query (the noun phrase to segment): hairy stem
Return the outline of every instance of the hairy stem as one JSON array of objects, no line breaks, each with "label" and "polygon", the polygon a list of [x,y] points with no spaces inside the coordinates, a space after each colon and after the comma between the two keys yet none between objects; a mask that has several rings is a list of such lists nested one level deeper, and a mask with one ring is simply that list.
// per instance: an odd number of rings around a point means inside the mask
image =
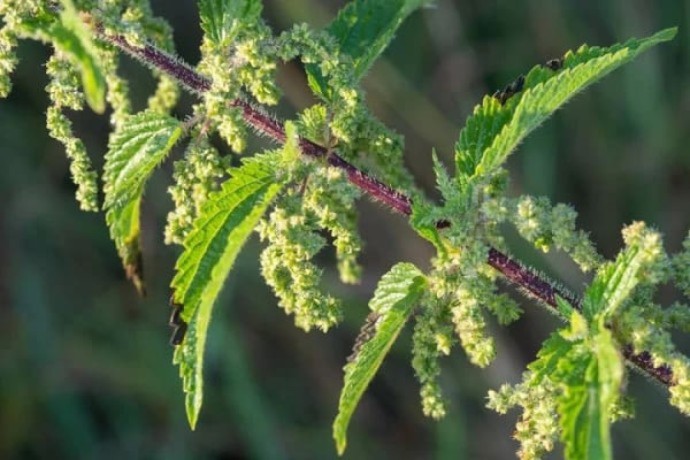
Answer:
[{"label": "hairy stem", "polygon": [[[335,153],[307,139],[299,138],[299,145],[301,152],[309,157],[324,158],[332,166],[345,171],[350,182],[368,194],[371,198],[382,203],[396,212],[409,216],[412,211],[412,199],[360,170]],[[106,34],[99,29],[99,37],[141,61],[148,66],[172,77],[188,90],[199,95],[211,89],[211,81],[178,58],[151,45],[135,46],[127,42],[123,36]],[[571,294],[563,291],[507,255],[492,247],[488,253],[487,263],[502,274],[505,278],[552,309],[556,310],[556,296],[563,298],[578,310],[582,309],[579,300]],[[245,100],[237,99],[229,103],[242,109],[245,122],[263,134],[278,142],[284,142],[286,138],[285,129],[280,122]],[[673,385],[672,371],[666,366],[654,367],[649,353],[645,352],[635,354],[630,346],[624,346],[623,353],[628,362],[644,373],[666,386]],[[436,226],[443,228],[450,226],[449,221],[439,221]]]},{"label": "hairy stem", "polygon": [[[580,300],[567,291],[560,289],[542,278],[531,270],[494,248],[490,248],[487,263],[502,274],[507,280],[520,287],[523,291],[539,300],[553,310],[557,311],[556,296],[561,297],[578,310],[582,310]],[[655,367],[652,362],[652,356],[647,352],[635,354],[631,346],[627,345],[623,347],[623,354],[630,364],[639,370],[668,387],[673,384],[673,375],[671,370],[666,366]]]}]

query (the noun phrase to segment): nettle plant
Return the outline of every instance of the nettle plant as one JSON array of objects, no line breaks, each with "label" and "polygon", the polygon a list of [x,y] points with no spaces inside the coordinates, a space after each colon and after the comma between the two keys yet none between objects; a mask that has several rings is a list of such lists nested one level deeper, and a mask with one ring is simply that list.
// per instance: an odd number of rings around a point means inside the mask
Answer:
[{"label": "nettle plant", "polygon": [[[538,458],[562,441],[566,458],[612,458],[610,423],[632,415],[632,404],[625,393],[628,369],[634,369],[667,388],[670,402],[685,414],[690,414],[690,361],[673,346],[671,330],[690,330],[690,308],[680,304],[663,307],[653,300],[657,285],[673,283],[690,296],[690,236],[679,254],[670,257],[664,251],[660,234],[639,221],[622,229],[625,245],[614,260],[604,260],[584,231],[576,228],[576,212],[569,206],[530,196],[508,196],[505,162],[521,141],[574,95],[654,45],[673,39],[675,28],[608,47],[582,47],[537,66],[498,92],[484,97],[461,130],[455,149],[454,176],[433,156],[442,203],[432,203],[415,186],[402,161],[403,140],[369,113],[359,82],[407,16],[427,4],[426,0],[352,0],[323,31],[301,23],[276,36],[261,18],[261,0],[199,0],[198,5],[203,37],[200,62],[192,67],[173,55],[171,30],[164,20],[154,17],[147,0],[4,0],[0,5],[0,93],[8,95],[18,39],[32,39],[52,45],[53,53],[46,66],[49,75],[47,125],[50,135],[64,144],[82,210],[102,210],[127,274],[139,291],[144,291],[139,248],[139,214],[145,184],[176,144],[185,145],[184,155],[175,162],[165,242],[182,246],[171,288],[174,363],[180,368],[189,422],[194,429],[202,406],[204,350],[214,303],[243,244],[255,230],[266,245],[261,256],[261,273],[299,329],[328,331],[344,316],[338,299],[320,290],[320,270],[311,259],[330,242],[334,244],[341,281],[355,284],[360,278],[356,201],[364,195],[409,218],[410,226],[437,249],[427,274],[409,262],[397,264],[381,278],[369,305],[371,309],[344,370],[344,383],[333,431],[338,453],[345,451],[347,426],[362,395],[408,319],[413,323],[412,365],[420,383],[422,413],[438,420],[447,411],[439,384],[440,360],[458,344],[472,363],[485,368],[496,356],[495,344],[485,327],[488,314],[504,325],[517,320],[522,311],[515,301],[496,287],[502,277],[565,321],[544,343],[536,358],[525,370],[522,382],[489,392],[487,406],[502,414],[519,405],[523,410],[515,431],[521,458]],[[556,249],[567,253],[583,272],[594,272],[592,282],[579,297],[509,256],[500,230],[507,222],[540,251]],[[275,105],[281,97],[274,76],[277,64],[294,59],[302,61],[310,89],[320,101],[283,124],[258,107]],[[100,115],[107,111],[113,128],[102,174],[103,201],[99,199],[99,178],[81,141],[73,134],[67,113],[87,107]],[[118,75],[118,58],[124,52],[150,67],[159,84],[144,111],[132,113],[127,81]],[[233,155],[221,157],[209,138],[217,134],[239,155],[245,151],[248,128],[275,141],[279,147],[243,159],[238,167]],[[181,88],[195,94],[199,100],[186,120],[170,116]]]}]

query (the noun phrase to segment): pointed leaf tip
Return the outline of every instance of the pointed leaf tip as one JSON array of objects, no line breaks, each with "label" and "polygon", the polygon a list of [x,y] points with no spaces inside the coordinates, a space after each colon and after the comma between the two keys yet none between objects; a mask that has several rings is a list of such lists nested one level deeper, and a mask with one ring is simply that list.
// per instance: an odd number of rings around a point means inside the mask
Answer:
[{"label": "pointed leaf tip", "polygon": [[210,195],[204,204],[192,230],[184,241],[184,249],[176,264],[176,273],[172,283],[174,301],[182,306],[181,319],[189,324],[183,341],[176,349],[173,362],[179,365],[185,396],[185,406],[190,428],[195,428],[203,401],[203,371],[205,346],[214,303],[241,249],[283,184],[276,181],[276,168],[279,163],[279,152],[254,156],[244,161],[241,167],[231,170],[231,178],[225,182],[220,190]]},{"label": "pointed leaf tip", "polygon": [[181,124],[176,118],[145,111],[128,117],[111,135],[104,169],[106,221],[128,277],[142,294],[144,288],[140,257],[139,236],[140,229],[139,222],[140,206],[145,184],[157,166],[162,162],[183,133]]},{"label": "pointed leaf tip", "polygon": [[671,40],[675,38],[678,32],[678,28],[679,27],[676,26],[665,29],[664,29],[656,33],[653,37],[661,41],[667,41]]},{"label": "pointed leaf tip", "polygon": [[[430,0],[354,0],[347,3],[339,12],[335,19],[328,25],[327,30],[333,37],[337,43],[339,52],[348,55],[352,58],[352,65],[354,77],[358,79],[362,78],[377,59],[385,50],[394,37],[395,33],[407,17],[415,10],[427,4]],[[332,96],[332,89],[318,65],[311,64],[304,67],[308,77],[308,84],[315,94],[325,100],[329,100]]]},{"label": "pointed leaf tip", "polygon": [[592,47],[584,45],[577,50],[567,52],[556,70],[546,65],[537,65],[525,75],[492,96],[486,96],[467,121],[456,145],[456,167],[460,175],[470,177],[488,175],[501,166],[524,139],[528,135],[579,92],[655,45],[672,39],[677,34],[677,27],[665,29],[645,38],[635,39],[608,47]]},{"label": "pointed leaf tip", "polygon": [[395,341],[416,304],[424,292],[425,277],[413,264],[402,263],[395,266],[386,274],[380,280],[370,304],[373,316],[365,325],[360,337],[365,336],[356,346],[355,353],[345,368],[344,382],[340,397],[338,412],[333,424],[333,434],[338,455],[343,455],[347,444],[347,429],[350,420],[364,392],[380,367],[385,357]]}]

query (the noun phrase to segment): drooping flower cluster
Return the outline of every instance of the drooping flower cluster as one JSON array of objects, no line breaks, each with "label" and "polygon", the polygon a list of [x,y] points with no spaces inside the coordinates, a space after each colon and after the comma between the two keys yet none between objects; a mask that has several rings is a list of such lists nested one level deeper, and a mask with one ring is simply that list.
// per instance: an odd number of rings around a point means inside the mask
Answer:
[{"label": "drooping flower cluster", "polygon": [[279,305],[289,314],[294,315],[296,325],[306,331],[316,328],[326,331],[340,320],[342,314],[339,301],[333,297],[322,292],[319,286],[322,271],[311,260],[323,247],[326,241],[315,230],[315,222],[311,213],[303,212],[302,199],[298,191],[293,190],[283,197],[258,228],[261,239],[268,243],[261,256],[261,264],[262,274],[268,285],[272,287],[279,300]]},{"label": "drooping flower cluster", "polygon": [[341,279],[345,283],[353,283],[359,281],[360,267],[356,260],[361,248],[353,205],[359,194],[339,172],[326,168],[319,168],[317,162],[300,161],[295,124],[287,123],[287,141],[283,149],[282,179],[293,184],[278,201],[271,212],[260,224],[257,229],[261,238],[267,245],[261,256],[262,274],[279,299],[280,306],[289,314],[294,315],[297,326],[307,331],[314,327],[326,331],[340,320],[342,315],[340,302],[332,296],[322,292],[319,286],[322,272],[311,260],[327,244],[321,230],[329,232],[333,236]]},{"label": "drooping flower cluster", "polygon": [[174,208],[168,215],[168,223],[165,230],[165,243],[170,244],[182,244],[186,236],[192,228],[193,224],[209,194],[213,191],[218,189],[219,180],[224,176],[225,170],[222,159],[215,148],[211,144],[206,136],[201,135],[191,141],[188,147],[184,158],[175,162],[173,177],[175,183],[168,189],[174,203]]},{"label": "drooping flower cluster", "polygon": [[80,205],[81,209],[88,211],[99,211],[97,174],[94,170],[83,142],[74,135],[71,122],[64,113],[63,109],[79,110],[83,109],[84,102],[83,95],[79,86],[79,80],[76,70],[57,50],[47,63],[47,72],[51,79],[47,88],[52,104],[47,110],[47,125],[50,135],[64,145],[66,154],[70,161],[70,171],[74,182],[77,186],[76,198]]},{"label": "drooping flower cluster", "polygon": [[[65,109],[77,111],[83,110],[85,98],[99,113],[105,106],[94,106],[82,86],[93,83],[88,79],[95,78],[94,74],[86,75],[83,62],[78,59],[95,59],[93,72],[101,72],[105,86],[106,98],[112,107],[111,124],[118,126],[131,109],[128,93],[128,85],[117,73],[117,54],[110,45],[82,34],[86,23],[107,32],[120,34],[133,43],[151,42],[163,49],[172,50],[172,33],[166,22],[153,16],[147,0],[110,0],[102,2],[84,1],[65,2],[61,9],[57,7],[56,2],[35,0],[23,2],[9,0],[0,4],[0,11],[4,24],[0,32],[0,96],[6,96],[10,89],[8,75],[12,70],[16,60],[13,52],[17,39],[30,38],[53,44],[56,51],[46,67],[50,82],[47,87],[52,105],[47,110],[47,127],[52,137],[64,144],[67,155],[70,160],[70,170],[77,189],[77,199],[82,209],[92,211],[98,210],[97,176],[88,157],[83,142],[74,135],[71,122],[64,113]],[[161,112],[167,112],[177,101],[178,91],[176,82],[170,77],[159,75],[158,89],[148,102],[150,107]],[[76,40],[84,40],[79,46],[69,45]],[[97,24],[91,19],[97,17]]]},{"label": "drooping flower cluster", "polygon": [[270,29],[259,16],[260,10],[256,10],[233,22],[233,26],[228,30],[214,32],[210,26],[206,26],[204,40],[201,47],[202,59],[198,66],[199,72],[211,76],[212,84],[210,90],[204,93],[205,115],[208,120],[212,120],[214,124],[210,129],[217,130],[220,135],[236,153],[241,153],[245,150],[247,133],[240,108],[233,106],[231,102],[243,96],[242,90],[245,90],[264,105],[277,105],[280,93],[275,83],[276,56],[272,48],[273,37]]},{"label": "drooping flower cluster", "polygon": [[559,390],[550,380],[544,379],[538,387],[530,385],[531,377],[529,372],[524,375],[524,383],[513,386],[504,385],[497,391],[489,390],[487,407],[501,414],[505,414],[512,408],[518,406],[522,407],[522,414],[516,425],[514,438],[520,442],[520,448],[517,455],[523,460],[533,460],[540,459],[545,454],[552,451],[558,439],[559,432],[556,396]]},{"label": "drooping flower cluster", "polygon": [[315,216],[319,227],[326,230],[331,234],[336,252],[336,257],[341,280],[345,283],[352,284],[359,282],[361,274],[361,268],[357,260],[362,245],[357,226],[357,214],[355,208],[355,203],[361,193],[350,184],[342,171],[334,168],[322,168],[308,176],[304,194],[303,209]]},{"label": "drooping flower cluster", "polygon": [[[6,23],[0,30],[0,97],[6,97],[9,93],[11,89],[11,80],[10,75],[14,69],[17,63],[17,59],[14,51],[17,44],[17,37],[11,26]],[[3,18],[7,21],[6,17]]]},{"label": "drooping flower cluster", "polygon": [[578,214],[571,207],[564,204],[551,205],[546,197],[535,198],[530,196],[523,196],[514,200],[510,200],[507,205],[508,209],[507,215],[522,237],[533,244],[538,249],[548,253],[552,246],[567,253],[580,267],[584,272],[588,272],[598,267],[601,260],[588,236],[581,230],[576,229],[575,221]]},{"label": "drooping flower cluster", "polygon": [[521,311],[515,302],[507,296],[496,292],[495,274],[485,265],[487,247],[475,240],[473,245],[468,239],[462,248],[446,247],[446,252],[435,259],[433,272],[429,275],[429,290],[422,304],[423,308],[417,319],[414,333],[413,366],[422,386],[421,392],[423,412],[427,415],[438,419],[445,414],[440,388],[437,381],[440,371],[439,357],[450,353],[453,344],[458,341],[472,363],[483,368],[493,360],[496,352],[493,338],[488,334],[484,309],[495,315],[501,324],[507,324],[517,319]]}]

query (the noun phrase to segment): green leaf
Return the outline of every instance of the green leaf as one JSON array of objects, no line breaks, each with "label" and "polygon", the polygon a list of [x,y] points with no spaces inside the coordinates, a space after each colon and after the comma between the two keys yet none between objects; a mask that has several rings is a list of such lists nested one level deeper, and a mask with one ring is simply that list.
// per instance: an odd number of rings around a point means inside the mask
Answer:
[{"label": "green leaf", "polygon": [[528,369],[534,373],[534,383],[539,384],[544,377],[552,378],[556,373],[560,361],[571,351],[573,344],[567,340],[558,332],[554,332],[543,344],[537,355],[537,359],[528,365]]},{"label": "green leaf", "polygon": [[261,15],[262,9],[262,2],[259,0],[200,0],[198,5],[201,22],[201,26],[207,38],[217,46],[226,46],[232,43],[245,25],[257,21]]},{"label": "green leaf", "polygon": [[74,65],[80,68],[82,84],[87,102],[94,112],[102,114],[105,110],[105,100],[106,84],[104,75],[99,65],[99,60],[97,50],[91,38],[91,33],[83,21],[71,0],[61,0],[62,8],[60,15],[61,21],[53,23],[47,33],[52,37],[54,45],[68,56]]},{"label": "green leaf", "polygon": [[[349,55],[352,59],[355,78],[360,79],[368,70],[376,59],[385,49],[393,38],[397,29],[411,12],[429,2],[431,0],[355,0],[348,3],[326,29],[335,39],[341,53]],[[306,69],[309,85],[315,93],[326,100],[330,99],[329,88],[326,80],[317,65],[307,65]]]},{"label": "green leaf", "polygon": [[560,418],[562,433],[562,439],[565,445],[565,458],[581,460],[592,459],[603,460],[611,458],[610,440],[606,440],[609,431],[602,432],[600,421],[605,415],[601,405],[597,383],[598,375],[598,367],[596,361],[592,355],[587,355],[585,364],[586,374],[584,379],[567,387],[559,405]]},{"label": "green leaf", "polygon": [[184,242],[184,250],[176,263],[176,274],[172,282],[175,302],[183,306],[181,317],[188,325],[188,331],[181,345],[177,346],[174,362],[180,364],[180,371],[186,396],[186,406],[189,423],[194,429],[203,400],[203,361],[206,338],[213,305],[240,250],[275,196],[281,188],[281,184],[276,183],[275,165],[279,162],[279,155],[273,153],[256,156],[244,161],[242,166],[231,171],[231,178],[223,184],[222,189],[211,195],[203,205],[194,227]]},{"label": "green leaf", "polygon": [[145,184],[156,166],[160,164],[183,132],[181,123],[174,118],[149,111],[145,111],[128,117],[110,136],[109,148],[105,158],[104,179],[106,221],[128,277],[132,280],[138,290],[143,293],[143,283],[140,260],[139,239],[139,207]]},{"label": "green leaf", "polygon": [[373,336],[359,347],[352,361],[345,366],[344,384],[341,392],[338,413],[333,425],[333,434],[339,455],[342,455],[346,447],[346,432],[351,417],[364,392],[379,368],[388,352],[424,291],[425,279],[423,275],[413,264],[401,263],[396,265],[386,274],[380,280],[373,298],[370,302],[370,308],[379,317],[374,324]]},{"label": "green leaf", "polygon": [[610,315],[618,309],[623,302],[631,293],[640,281],[639,276],[646,265],[647,255],[636,246],[631,246],[621,252],[614,263],[608,263],[601,267],[585,294],[583,302],[583,312],[589,319],[601,312]]},{"label": "green leaf", "polygon": [[111,134],[104,169],[105,208],[110,208],[116,205],[125,205],[129,201],[141,195],[145,183],[155,169],[168,154],[183,132],[182,123],[173,117],[149,111],[145,111],[128,117],[117,130]]},{"label": "green leaf", "polygon": [[409,222],[412,228],[422,237],[433,244],[439,253],[445,253],[446,249],[444,245],[443,240],[437,227],[438,215],[437,208],[429,204],[424,202],[424,198],[420,196],[412,201],[412,211]]},{"label": "green leaf", "polygon": [[145,295],[145,289],[142,268],[140,248],[139,244],[140,224],[139,219],[141,196],[140,195],[122,205],[116,205],[109,209],[106,214],[106,221],[110,230],[111,239],[114,241],[120,257],[128,279],[133,283],[140,295]]},{"label": "green leaf", "polygon": [[524,138],[577,93],[654,45],[672,39],[678,30],[672,27],[647,38],[633,40],[606,48],[583,46],[575,52],[568,52],[563,59],[562,68],[556,71],[537,65],[525,76],[522,90],[507,99],[503,106],[497,98],[486,96],[481,105],[477,106],[462,131],[456,147],[456,164],[459,174],[472,177],[489,174],[501,165]]},{"label": "green leaf", "polygon": [[612,451],[610,435],[610,409],[619,396],[619,391],[623,376],[623,366],[621,357],[609,330],[602,328],[596,336],[592,338],[594,353],[578,355],[578,362],[571,363],[572,368],[569,373],[571,377],[559,402],[559,412],[566,459],[578,460],[587,459],[612,459]]},{"label": "green leaf", "polygon": [[[443,237],[438,230],[446,225],[453,225],[447,220],[449,215],[466,215],[466,206],[467,198],[472,195],[469,187],[458,187],[458,182],[451,178],[442,162],[438,158],[435,149],[432,153],[433,167],[438,188],[445,200],[442,207],[432,205],[422,196],[413,197],[412,206],[412,212],[410,218],[410,223],[413,229],[421,236],[433,244],[440,254],[445,254],[447,250],[445,246]],[[447,223],[439,227],[439,222]]]},{"label": "green leaf", "polygon": [[627,247],[620,252],[615,261],[607,263],[601,267],[585,294],[583,305],[583,312],[590,321],[597,317],[604,322],[615,313],[640,283],[655,284],[666,278],[667,257],[663,248],[660,235],[641,222],[636,222],[623,229],[623,237]]},{"label": "green leaf", "polygon": [[556,303],[556,309],[562,316],[566,318],[571,317],[575,310],[569,301],[566,300],[562,297],[556,293],[555,297]]}]

